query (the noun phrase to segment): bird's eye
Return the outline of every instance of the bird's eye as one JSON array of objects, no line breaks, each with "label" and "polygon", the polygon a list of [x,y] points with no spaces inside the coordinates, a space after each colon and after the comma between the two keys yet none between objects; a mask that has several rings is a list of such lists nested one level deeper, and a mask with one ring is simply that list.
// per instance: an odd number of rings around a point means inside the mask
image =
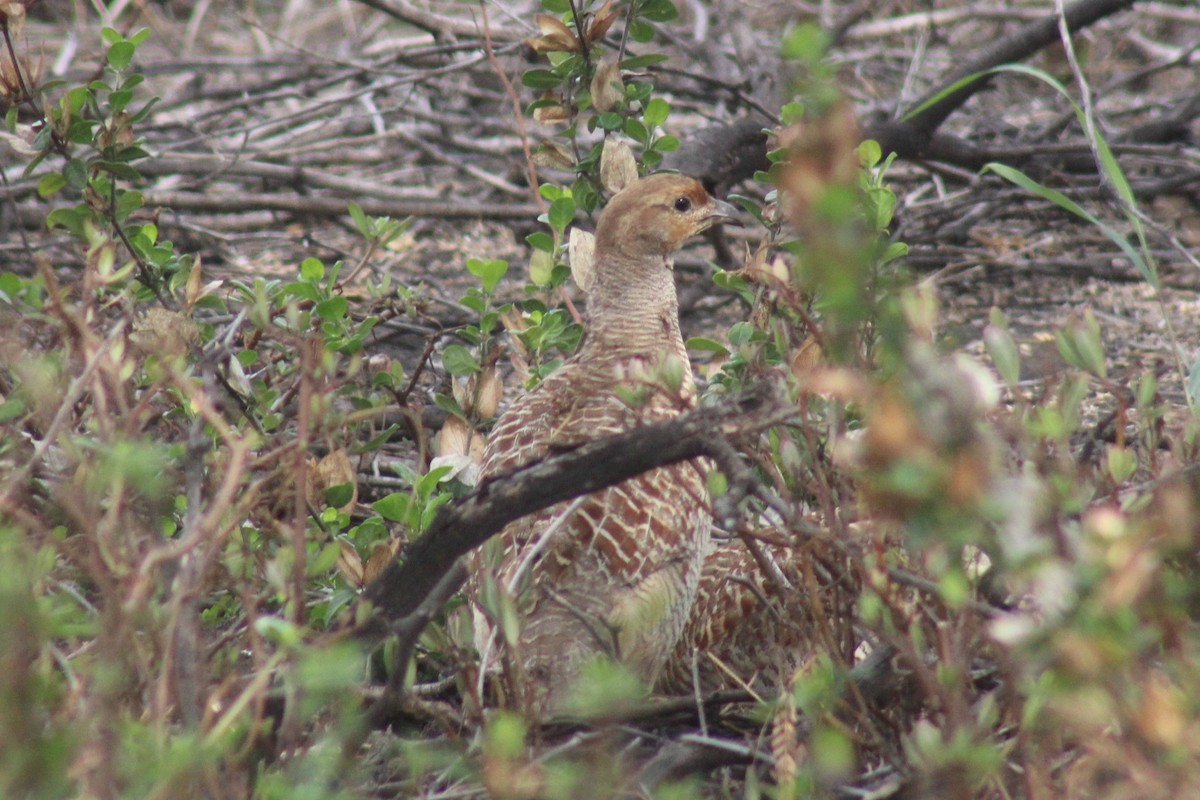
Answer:
[{"label": "bird's eye", "polygon": [[690,210],[692,204],[690,199],[684,195],[675,200],[674,205],[675,210],[681,213],[685,213]]}]

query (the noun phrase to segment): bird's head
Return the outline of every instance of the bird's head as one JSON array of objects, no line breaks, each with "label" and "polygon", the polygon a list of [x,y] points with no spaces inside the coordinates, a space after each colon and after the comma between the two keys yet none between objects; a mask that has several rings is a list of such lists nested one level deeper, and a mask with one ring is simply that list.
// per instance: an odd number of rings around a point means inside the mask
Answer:
[{"label": "bird's head", "polygon": [[606,254],[620,255],[629,258],[666,258],[678,250],[686,239],[705,230],[715,223],[734,221],[736,211],[733,206],[710,196],[699,181],[679,174],[663,173],[639,179],[616,194],[607,205],[598,222],[596,237],[597,255]]}]

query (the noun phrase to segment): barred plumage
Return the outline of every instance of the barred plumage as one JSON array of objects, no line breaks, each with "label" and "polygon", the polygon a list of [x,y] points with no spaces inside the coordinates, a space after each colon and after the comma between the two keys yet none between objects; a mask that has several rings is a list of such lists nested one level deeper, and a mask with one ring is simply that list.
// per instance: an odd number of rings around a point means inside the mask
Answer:
[{"label": "barred plumage", "polygon": [[[610,488],[510,524],[496,541],[473,556],[472,598],[476,608],[476,643],[484,657],[515,656],[526,677],[527,707],[539,715],[557,711],[586,659],[608,655],[627,665],[648,684],[654,684],[683,629],[696,592],[710,529],[702,464],[686,463],[653,470]],[[670,258],[684,240],[732,214],[733,208],[709,197],[697,181],[677,175],[656,175],[636,181],[613,198],[599,220],[586,340],[577,355],[505,411],[490,437],[483,464],[483,475],[498,474],[547,455],[551,450],[674,416],[694,404],[694,388],[680,331]],[[497,589],[516,598],[520,631],[512,649],[500,641],[503,622],[484,606]],[[683,366],[684,380],[673,390],[659,376],[670,359]],[[642,395],[642,402],[626,402],[629,395]]]}]

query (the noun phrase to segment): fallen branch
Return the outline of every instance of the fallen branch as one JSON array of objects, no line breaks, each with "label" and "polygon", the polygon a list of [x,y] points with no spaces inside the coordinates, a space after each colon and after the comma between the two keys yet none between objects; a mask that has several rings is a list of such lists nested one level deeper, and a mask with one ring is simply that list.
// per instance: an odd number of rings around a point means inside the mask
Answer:
[{"label": "fallen branch", "polygon": [[448,597],[460,587],[467,574],[457,560],[516,519],[570,499],[606,488],[654,468],[708,455],[719,463],[727,459],[730,451],[726,438],[746,435],[782,421],[794,413],[767,393],[756,393],[688,412],[674,419],[594,441],[486,481],[459,503],[441,510],[426,533],[413,544],[403,562],[395,562],[366,590],[364,598],[376,608],[375,616],[356,631],[363,638],[375,639],[392,632],[401,635],[401,661],[407,648]]}]

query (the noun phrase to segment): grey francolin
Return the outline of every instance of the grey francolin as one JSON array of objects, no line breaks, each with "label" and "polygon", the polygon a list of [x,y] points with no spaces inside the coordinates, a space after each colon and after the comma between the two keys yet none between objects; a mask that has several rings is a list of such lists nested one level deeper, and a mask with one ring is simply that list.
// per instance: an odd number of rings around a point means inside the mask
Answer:
[{"label": "grey francolin", "polygon": [[666,663],[656,688],[665,693],[679,695],[730,689],[776,690],[786,687],[794,674],[816,650],[831,650],[851,659],[857,642],[852,629],[852,606],[858,594],[837,550],[820,540],[796,545],[780,530],[764,529],[753,534],[757,556],[737,537],[715,543],[703,564],[696,598],[681,636]]},{"label": "grey francolin", "polygon": [[[694,600],[711,528],[703,466],[690,462],[652,470],[618,485],[516,521],[472,556],[470,594],[475,611],[475,639],[486,667],[505,660],[520,677],[513,689],[525,696],[507,700],[541,717],[559,711],[583,665],[592,658],[609,657],[623,664],[649,685],[655,682],[681,634]],[[484,476],[499,474],[546,456],[557,449],[675,416],[695,404],[695,387],[680,331],[671,258],[685,240],[735,213],[730,205],[710,197],[698,181],[680,175],[658,174],[635,181],[612,198],[598,221],[586,336],[578,354],[503,412],[488,441],[482,471]],[[502,603],[515,602],[517,627],[502,618]]]}]

